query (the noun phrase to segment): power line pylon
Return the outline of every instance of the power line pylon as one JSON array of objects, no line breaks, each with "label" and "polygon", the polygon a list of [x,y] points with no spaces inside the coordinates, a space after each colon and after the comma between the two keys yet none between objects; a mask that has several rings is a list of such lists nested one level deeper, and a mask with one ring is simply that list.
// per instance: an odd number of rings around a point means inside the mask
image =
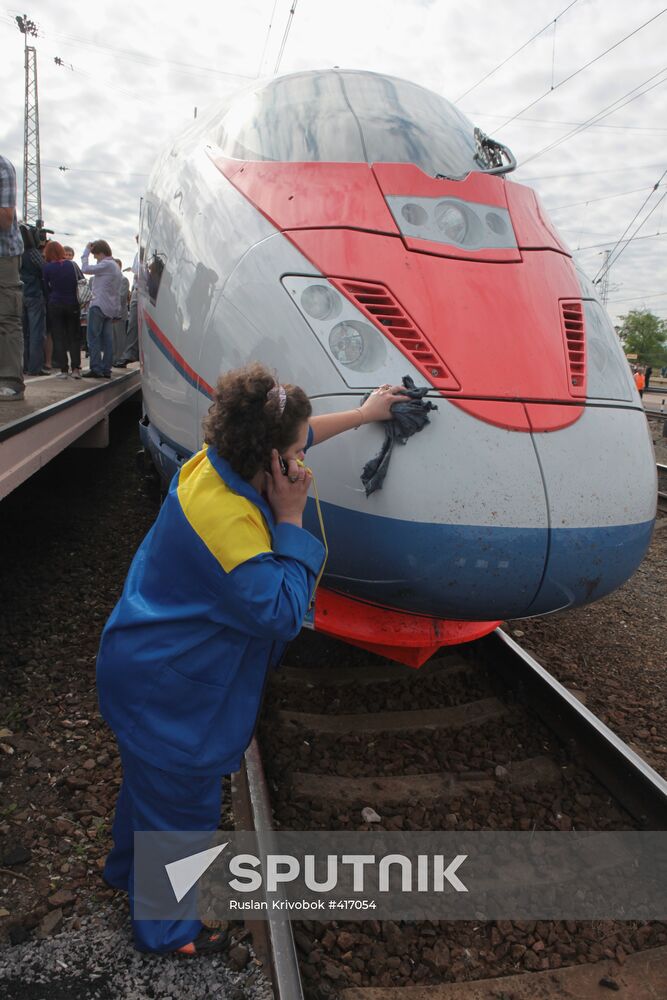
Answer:
[{"label": "power line pylon", "polygon": [[42,225],[41,178],[39,124],[36,47],[28,45],[28,36],[37,36],[37,25],[25,15],[16,17],[17,25],[24,36],[25,50],[25,100],[24,123],[24,164],[23,187],[23,218],[26,223]]},{"label": "power line pylon", "polygon": [[600,281],[600,298],[603,305],[606,308],[608,300],[609,288],[609,259],[612,251],[606,250],[604,253],[604,259]]}]

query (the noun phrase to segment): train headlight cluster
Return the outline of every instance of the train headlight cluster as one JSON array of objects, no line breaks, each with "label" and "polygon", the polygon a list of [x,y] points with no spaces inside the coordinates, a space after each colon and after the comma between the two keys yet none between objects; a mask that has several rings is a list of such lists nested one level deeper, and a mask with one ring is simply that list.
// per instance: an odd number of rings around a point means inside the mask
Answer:
[{"label": "train headlight cluster", "polygon": [[398,196],[393,195],[386,198],[387,204],[402,234],[409,237],[449,245],[468,250],[517,248],[517,244],[509,212],[502,207],[486,205],[450,197],[431,198]]},{"label": "train headlight cluster", "polygon": [[324,278],[296,276],[283,276],[282,284],[349,386],[355,388],[368,388],[383,382],[398,384],[406,371],[407,359],[352,303]]}]

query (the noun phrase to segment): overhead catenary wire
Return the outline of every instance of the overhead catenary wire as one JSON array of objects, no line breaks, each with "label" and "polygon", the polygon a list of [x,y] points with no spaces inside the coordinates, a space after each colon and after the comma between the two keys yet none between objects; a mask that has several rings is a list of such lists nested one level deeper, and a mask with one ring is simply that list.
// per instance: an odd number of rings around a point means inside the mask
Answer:
[{"label": "overhead catenary wire", "polygon": [[[603,270],[608,270],[611,263],[611,259],[616,249],[623,241],[625,236],[640,214],[645,206],[659,186],[663,179],[667,173],[666,169],[655,184],[651,188],[648,194],[642,204],[626,227],[617,243],[613,248],[605,263],[593,280],[595,281]],[[645,217],[643,224],[648,219],[653,210]]]},{"label": "overhead catenary wire", "polygon": [[[45,45],[42,41],[40,51],[53,57],[57,66],[67,71],[84,76],[100,84],[100,76],[71,63],[65,63],[57,54],[52,42]],[[125,89],[117,84],[113,84],[113,93],[125,95],[131,102],[140,104],[149,109],[154,111],[155,104],[146,99],[139,93]],[[121,51],[110,47],[87,42],[83,40],[78,40],[77,44],[103,50],[108,49],[113,52]],[[53,38],[57,33],[45,33],[40,29],[39,38]],[[171,62],[167,60],[157,60],[150,56],[146,59],[156,61]],[[223,74],[227,76],[234,76],[237,74]],[[0,20],[5,20],[2,14]]]},{"label": "overhead catenary wire", "polygon": [[621,298],[609,299],[608,304],[623,302],[642,301],[649,299],[662,298],[667,298],[667,291],[662,293],[658,293]]},{"label": "overhead catenary wire", "polygon": [[192,64],[156,56],[149,53],[120,49],[116,47],[89,41],[88,40],[53,32],[52,37],[63,39],[60,44],[65,45],[79,45],[111,52],[118,58],[135,61],[149,65],[157,65],[161,64],[173,67],[179,71],[191,75],[198,75],[207,74],[231,78],[251,80],[256,78],[247,74],[231,72],[208,66]]},{"label": "overhead catenary wire", "polygon": [[455,105],[493,75],[524,49],[553,25],[569,10],[579,1],[574,0],[565,8],[525,42],[490,71],[486,74],[471,87],[454,100]]},{"label": "overhead catenary wire", "polygon": [[606,231],[581,229],[578,224],[570,227],[564,226],[559,226],[559,233],[565,233],[574,232],[578,234],[578,238],[585,235],[592,237],[598,237],[607,235]]},{"label": "overhead catenary wire", "polygon": [[521,183],[527,184],[537,180],[558,179],[569,177],[583,177],[622,172],[628,174],[642,170],[654,170],[662,167],[663,163],[654,163],[632,166],[626,165],[622,167],[614,168],[605,168],[598,170],[577,171],[546,175],[533,175],[521,178]]},{"label": "overhead catenary wire", "polygon": [[555,64],[556,46],[557,24],[557,19],[555,19],[553,23],[552,53],[551,81],[551,86],[553,90],[555,75]]},{"label": "overhead catenary wire", "polygon": [[642,187],[596,198],[592,198],[568,204],[556,206],[546,206],[550,213],[557,211],[579,206],[592,204],[630,195],[635,193],[644,192],[647,188],[643,185]]},{"label": "overhead catenary wire", "polygon": [[287,23],[274,69],[274,76],[278,73],[280,65],[287,41],[291,28],[298,1],[299,0],[292,0],[292,5],[288,17]]},{"label": "overhead catenary wire", "polygon": [[262,68],[263,66],[269,39],[271,32],[278,0],[274,0],[267,31],[258,68],[257,76],[261,76]]},{"label": "overhead catenary wire", "polygon": [[[51,47],[48,42],[46,46],[41,42],[39,51],[53,57],[55,64],[61,69],[85,76],[97,83],[100,83],[99,76],[92,73],[70,63],[66,63],[56,54],[57,50]],[[134,92],[129,91],[117,85],[114,85],[114,93],[123,94],[134,102],[142,104],[146,107],[153,109],[153,105]],[[39,35],[40,39],[44,37],[44,32],[40,28]],[[0,14],[0,19],[4,19]]]},{"label": "overhead catenary wire", "polygon": [[[93,41],[80,37],[55,31],[45,31],[40,28],[39,34],[41,38],[56,40],[61,47],[82,46],[112,53],[116,58],[138,62],[147,65],[157,65],[161,64],[171,66],[181,72],[191,75],[210,74],[225,77],[251,80],[257,78],[247,74],[235,73],[217,68],[173,60],[137,50],[130,50]],[[13,25],[13,16],[8,18]],[[7,19],[2,15],[3,20]]]},{"label": "overhead catenary wire", "polygon": [[52,162],[43,162],[42,165],[48,168],[56,169],[62,172],[68,172],[72,171],[77,173],[100,174],[133,177],[143,177],[145,178],[149,176],[149,172],[118,171],[107,169],[98,169],[82,168],[74,166],[65,165]]},{"label": "overhead catenary wire", "polygon": [[629,239],[622,241],[623,245],[618,250],[619,244],[614,247],[603,265],[594,278],[592,283],[599,283],[609,271],[611,266],[615,264],[626,249],[637,237],[637,233],[641,230],[650,217],[662,203],[667,196],[666,191],[651,209],[637,227],[635,231]]},{"label": "overhead catenary wire", "polygon": [[[114,84],[114,93],[118,93],[123,94],[131,100],[153,110],[153,105],[140,96],[133,92],[127,90]],[[70,71],[88,78],[99,84],[99,78],[89,71],[70,65],[65,67]]]},{"label": "overhead catenary wire", "polygon": [[[598,128],[608,131],[631,131],[655,133],[662,134],[667,133],[667,128],[652,126],[622,125],[607,123],[603,125],[592,124],[590,128]],[[582,122],[528,117],[519,119],[522,123],[539,124],[549,127],[572,126],[579,126],[585,124]],[[467,116],[473,119],[481,119],[485,118],[496,119],[503,119],[507,118],[507,114],[492,114],[484,112],[464,111]]]},{"label": "overhead catenary wire", "polygon": [[651,76],[593,115],[587,120],[541,149],[522,160],[521,165],[526,164],[550,151],[569,139],[584,132],[590,127],[641,97],[655,88],[667,83],[667,76],[638,93],[634,92],[667,72],[667,65]]},{"label": "overhead catenary wire", "polygon": [[[655,233],[639,237],[631,237],[623,243],[635,242],[667,236],[667,231],[660,231]],[[586,250],[612,246],[613,240],[575,248],[574,253]]]},{"label": "overhead catenary wire", "polygon": [[573,72],[543,94],[538,97],[508,119],[494,131],[497,132],[504,128],[519,117],[526,111],[533,107],[556,90],[583,72],[595,63],[629,39],[645,28],[667,12],[667,8],[663,8],[662,10],[630,32],[613,44]]}]

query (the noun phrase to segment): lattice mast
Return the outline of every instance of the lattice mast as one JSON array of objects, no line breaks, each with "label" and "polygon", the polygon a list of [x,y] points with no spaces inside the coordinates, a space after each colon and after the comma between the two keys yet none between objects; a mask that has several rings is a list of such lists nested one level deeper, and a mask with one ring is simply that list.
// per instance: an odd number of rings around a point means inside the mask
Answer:
[{"label": "lattice mast", "polygon": [[36,24],[25,15],[16,17],[17,24],[24,37],[25,61],[24,153],[23,196],[23,218],[26,223],[42,225],[41,177],[38,98],[37,64],[36,48],[28,44],[28,36],[37,36],[38,30]]},{"label": "lattice mast", "polygon": [[599,282],[599,293],[602,304],[606,307],[608,302],[609,286],[609,259],[611,255],[611,251],[607,250],[604,253],[604,258],[602,272]]}]

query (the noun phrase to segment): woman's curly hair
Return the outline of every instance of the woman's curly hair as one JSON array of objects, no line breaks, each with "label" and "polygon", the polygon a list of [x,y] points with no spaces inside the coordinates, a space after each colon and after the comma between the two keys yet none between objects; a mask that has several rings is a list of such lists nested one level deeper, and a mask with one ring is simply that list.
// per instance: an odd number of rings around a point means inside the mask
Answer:
[{"label": "woman's curly hair", "polygon": [[282,413],[279,388],[276,380],[269,370],[257,361],[242,368],[230,371],[220,377],[217,384],[212,405],[204,422],[205,442],[213,447],[243,479],[250,480],[260,469],[270,469],[271,452],[274,447],[280,453],[295,442],[301,425],[311,416],[312,408],[306,393],[298,386],[284,384],[285,401]]}]

